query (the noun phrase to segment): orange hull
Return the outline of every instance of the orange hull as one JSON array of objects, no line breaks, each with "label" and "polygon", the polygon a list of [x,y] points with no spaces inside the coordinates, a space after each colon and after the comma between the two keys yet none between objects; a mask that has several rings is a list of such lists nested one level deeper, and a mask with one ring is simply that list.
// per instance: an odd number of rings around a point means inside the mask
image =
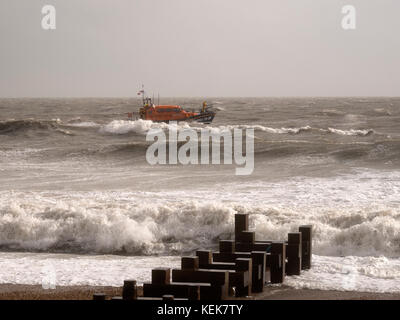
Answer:
[{"label": "orange hull", "polygon": [[184,121],[189,120],[199,114],[195,112],[189,112],[176,105],[160,105],[158,106],[146,106],[140,109],[140,115],[142,119],[147,120],[151,120],[157,122],[180,121]]}]

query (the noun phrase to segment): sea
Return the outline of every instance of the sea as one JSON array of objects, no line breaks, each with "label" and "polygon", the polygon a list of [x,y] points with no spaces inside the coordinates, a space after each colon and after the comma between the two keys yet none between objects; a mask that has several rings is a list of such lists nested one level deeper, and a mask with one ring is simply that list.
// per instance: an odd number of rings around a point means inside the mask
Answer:
[{"label": "sea", "polygon": [[[129,119],[126,113],[133,112],[136,117],[141,103],[137,98],[30,98],[0,99],[0,283],[25,284],[42,284],[49,272],[53,273],[57,286],[80,285],[122,286],[124,279],[135,279],[140,283],[150,280],[152,267],[179,267],[181,255],[190,255],[200,249],[217,249],[219,239],[232,239],[234,234],[234,214],[249,213],[250,229],[255,231],[257,240],[269,239],[286,240],[287,233],[297,231],[300,225],[313,224],[313,267],[299,276],[286,277],[285,285],[295,288],[373,292],[400,292],[400,98],[207,98],[217,112],[212,124],[185,123],[171,124]],[[215,132],[254,129],[254,172],[250,175],[235,175],[236,164],[185,165],[181,164],[151,165],[146,161],[146,152],[151,142],[145,140],[149,129],[169,130],[172,125],[177,130],[211,128]],[[161,104],[177,104],[188,109],[200,109],[203,98],[161,98]]]}]

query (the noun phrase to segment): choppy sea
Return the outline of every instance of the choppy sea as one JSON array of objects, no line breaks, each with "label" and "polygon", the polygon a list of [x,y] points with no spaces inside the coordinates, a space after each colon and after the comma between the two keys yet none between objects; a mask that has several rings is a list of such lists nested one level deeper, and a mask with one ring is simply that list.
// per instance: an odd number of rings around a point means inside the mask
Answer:
[{"label": "choppy sea", "polygon": [[[288,277],[286,283],[292,287],[400,293],[400,98],[209,98],[218,112],[211,125],[178,123],[177,130],[211,128],[215,132],[238,129],[254,129],[255,154],[254,173],[248,176],[235,176],[235,165],[148,165],[145,156],[147,147],[146,134],[150,128],[169,130],[169,125],[140,120],[128,121],[127,112],[138,112],[139,102],[135,99],[89,99],[0,99],[0,283],[40,284],[49,267],[54,269],[58,285],[122,285],[125,278],[135,278],[140,282],[150,280],[151,268],[161,266],[179,267],[179,256],[200,249],[217,248],[218,240],[233,238],[235,213],[250,213],[250,227],[255,230],[258,239],[284,240],[289,232],[304,224],[314,224],[313,268],[298,277]],[[163,104],[179,104],[189,109],[199,108],[203,99],[191,98],[163,99]]]}]

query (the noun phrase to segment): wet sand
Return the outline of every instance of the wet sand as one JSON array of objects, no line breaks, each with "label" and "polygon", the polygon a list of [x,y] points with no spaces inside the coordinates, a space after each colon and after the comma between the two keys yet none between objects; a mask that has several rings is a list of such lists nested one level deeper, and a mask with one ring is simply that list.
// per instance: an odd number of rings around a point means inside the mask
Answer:
[{"label": "wet sand", "polygon": [[284,286],[278,287],[265,289],[263,293],[258,294],[253,297],[253,299],[258,300],[400,300],[400,292],[396,293],[378,293],[368,292],[346,291],[323,290],[305,289],[295,289]]},{"label": "wet sand", "polygon": [[[91,300],[94,293],[105,293],[108,298],[121,295],[122,291],[122,287],[105,287],[83,286],[72,286],[58,287],[55,289],[44,289],[39,285],[28,285],[0,284],[0,300]],[[282,287],[266,288],[263,293],[248,297],[245,299],[258,300],[400,300],[400,293],[374,293],[352,292],[333,291],[327,290],[294,289],[289,287],[281,286]],[[139,287],[139,295],[141,295],[141,287]]]}]

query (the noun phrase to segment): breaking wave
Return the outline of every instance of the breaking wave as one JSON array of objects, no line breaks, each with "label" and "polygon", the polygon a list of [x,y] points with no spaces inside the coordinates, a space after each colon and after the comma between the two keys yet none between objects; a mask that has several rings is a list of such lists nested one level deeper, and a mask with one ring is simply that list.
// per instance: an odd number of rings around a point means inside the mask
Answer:
[{"label": "breaking wave", "polygon": [[34,131],[55,131],[66,134],[71,134],[67,131],[63,130],[59,128],[61,121],[60,119],[46,120],[26,119],[24,120],[12,120],[0,121],[0,134],[6,135],[13,134],[20,132],[26,132],[31,130]]},{"label": "breaking wave", "polygon": [[310,126],[306,126],[295,128],[286,127],[274,128],[261,125],[224,125],[216,127],[211,126],[201,127],[195,125],[191,126],[185,122],[181,122],[177,124],[157,123],[147,120],[138,120],[133,121],[119,120],[115,120],[100,128],[100,132],[104,133],[119,134],[121,135],[129,133],[146,134],[151,129],[161,129],[166,130],[172,128],[179,130],[191,129],[200,130],[203,128],[209,129],[213,132],[217,133],[225,131],[232,131],[235,129],[253,129],[256,131],[260,131],[273,134],[291,134],[295,135],[307,132],[318,131],[325,133],[329,133],[346,136],[367,136],[374,133],[374,130],[370,129],[360,130],[357,129],[343,130],[332,128],[325,129],[321,128],[314,128]]},{"label": "breaking wave", "polygon": [[304,132],[310,131],[313,129],[309,126],[306,126],[298,128],[284,128],[286,127],[279,128],[275,128],[267,127],[260,125],[229,125],[227,126],[213,127],[209,127],[211,130],[224,131],[228,130],[231,131],[235,129],[253,129],[256,131],[261,131],[274,134],[298,134]]},{"label": "breaking wave", "polygon": [[86,121],[88,122],[80,122],[70,123],[67,125],[71,127],[86,128],[93,128],[100,127],[100,124],[90,121]]},{"label": "breaking wave", "polygon": [[100,133],[107,133],[116,134],[120,135],[130,133],[145,134],[151,129],[166,129],[171,128],[182,129],[191,128],[186,122],[182,122],[176,125],[175,124],[161,123],[156,123],[149,120],[144,120],[140,119],[135,121],[119,120],[114,120],[106,125],[100,128]]},{"label": "breaking wave", "polygon": [[149,120],[143,120],[141,119],[132,121],[126,120],[114,120],[104,125],[91,121],[80,121],[71,120],[64,124],[60,119],[44,120],[27,119],[25,120],[9,120],[0,122],[0,134],[12,134],[20,132],[33,131],[55,131],[66,134],[72,134],[65,128],[99,128],[99,133],[122,135],[132,133],[144,135],[151,129],[159,129],[166,130],[174,128],[179,131],[191,128],[199,131],[204,128],[210,129],[213,133],[219,133],[225,131],[232,131],[235,129],[253,129],[256,131],[272,134],[281,134],[296,135],[308,132],[317,131],[324,133],[329,133],[344,136],[367,136],[376,133],[371,129],[354,129],[344,130],[332,128],[325,129],[321,128],[316,128],[309,126],[304,126],[296,128],[286,127],[276,128],[260,125],[224,125],[215,127],[213,126],[202,126],[199,124],[194,124],[190,125],[186,122],[179,122],[178,124],[156,123]]},{"label": "breaking wave", "polygon": [[288,208],[265,204],[256,205],[214,200],[207,201],[183,200],[175,194],[175,201],[157,201],[157,194],[100,192],[96,193],[60,194],[51,196],[37,193],[17,193],[3,192],[1,196],[0,219],[0,248],[12,250],[98,253],[142,254],[146,255],[183,253],[202,248],[216,248],[219,239],[229,239],[233,237],[234,213],[250,213],[250,226],[255,229],[258,239],[269,239],[284,240],[288,232],[296,231],[300,224],[314,224],[314,252],[321,255],[340,256],[346,255],[363,256],[381,256],[394,257],[400,255],[400,212],[396,209],[388,207],[378,209],[366,207],[362,208],[310,209],[298,207]]},{"label": "breaking wave", "polygon": [[327,132],[340,135],[347,136],[366,136],[370,135],[374,133],[374,130],[370,129],[362,130],[357,130],[353,129],[347,130],[341,130],[332,128],[328,128]]}]

